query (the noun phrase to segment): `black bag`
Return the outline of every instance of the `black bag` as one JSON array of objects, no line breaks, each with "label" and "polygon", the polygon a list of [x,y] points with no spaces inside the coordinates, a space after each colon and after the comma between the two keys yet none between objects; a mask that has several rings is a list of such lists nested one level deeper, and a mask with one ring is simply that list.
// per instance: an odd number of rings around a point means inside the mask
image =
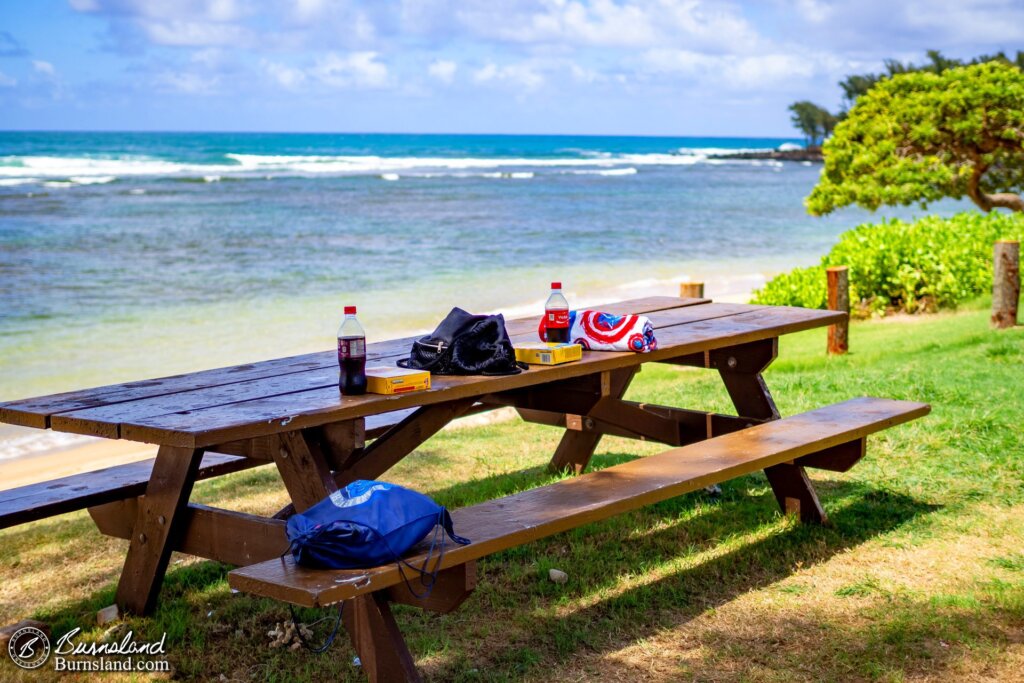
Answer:
[{"label": "black bag", "polygon": [[409,358],[399,360],[398,365],[405,368],[427,370],[436,375],[505,375],[518,374],[528,366],[516,362],[514,349],[508,335],[502,315],[474,315],[455,307],[431,334],[414,341]]}]

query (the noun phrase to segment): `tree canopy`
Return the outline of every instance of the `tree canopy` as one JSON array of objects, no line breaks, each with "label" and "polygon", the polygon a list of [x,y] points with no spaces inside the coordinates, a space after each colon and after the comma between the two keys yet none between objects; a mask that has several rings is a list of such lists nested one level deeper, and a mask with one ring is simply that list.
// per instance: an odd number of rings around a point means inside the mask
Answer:
[{"label": "tree canopy", "polygon": [[791,104],[788,109],[792,112],[791,120],[794,126],[803,133],[809,146],[817,146],[831,133],[837,121],[836,117],[825,109],[809,101],[804,100]]},{"label": "tree canopy", "polygon": [[986,212],[997,206],[1024,212],[1024,200],[1019,194],[1024,188],[1024,71],[1006,61],[989,61],[973,65],[944,69],[939,72],[915,71],[883,78],[862,95],[823,147],[825,165],[821,178],[805,203],[812,214],[822,215],[852,203],[873,210],[882,205],[926,204],[945,197],[960,198],[967,196]]},{"label": "tree canopy", "polygon": [[937,50],[928,50],[926,53],[928,61],[921,64],[890,59],[884,61],[885,70],[881,73],[850,74],[839,83],[844,95],[845,110],[850,108],[859,96],[864,94],[875,84],[884,78],[906,73],[925,71],[938,74],[950,68],[996,61],[1015,65],[1024,70],[1024,51],[1017,51],[1014,60],[1001,51],[991,55],[981,55],[968,61],[946,57]]}]

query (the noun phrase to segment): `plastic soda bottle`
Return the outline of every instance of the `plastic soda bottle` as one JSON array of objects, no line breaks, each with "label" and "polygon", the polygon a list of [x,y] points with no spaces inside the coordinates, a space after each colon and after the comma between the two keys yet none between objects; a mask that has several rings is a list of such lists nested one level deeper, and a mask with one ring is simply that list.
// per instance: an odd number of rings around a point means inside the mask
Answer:
[{"label": "plastic soda bottle", "polygon": [[570,339],[569,316],[569,303],[561,291],[562,287],[561,282],[551,282],[551,293],[545,304],[545,317],[546,339],[547,343],[568,343]]},{"label": "plastic soda bottle", "polygon": [[342,395],[360,395],[366,393],[367,383],[365,371],[366,361],[366,351],[365,332],[356,318],[356,306],[345,306],[344,311],[345,316],[338,331],[337,340],[338,344],[337,348],[339,367],[339,387]]}]

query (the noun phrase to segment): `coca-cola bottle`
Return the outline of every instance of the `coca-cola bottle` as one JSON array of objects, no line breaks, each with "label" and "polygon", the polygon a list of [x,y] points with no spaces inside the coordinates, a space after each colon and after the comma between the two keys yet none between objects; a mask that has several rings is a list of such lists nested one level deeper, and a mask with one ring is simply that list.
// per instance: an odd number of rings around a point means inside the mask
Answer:
[{"label": "coca-cola bottle", "polygon": [[345,306],[344,311],[345,316],[339,329],[337,337],[338,346],[339,378],[339,387],[342,395],[360,395],[366,393],[367,383],[365,371],[366,361],[366,351],[365,332],[356,318],[356,306]]},{"label": "coca-cola bottle", "polygon": [[570,339],[569,316],[569,305],[561,290],[561,282],[551,282],[551,293],[545,304],[545,317],[546,339],[547,343],[568,343]]}]

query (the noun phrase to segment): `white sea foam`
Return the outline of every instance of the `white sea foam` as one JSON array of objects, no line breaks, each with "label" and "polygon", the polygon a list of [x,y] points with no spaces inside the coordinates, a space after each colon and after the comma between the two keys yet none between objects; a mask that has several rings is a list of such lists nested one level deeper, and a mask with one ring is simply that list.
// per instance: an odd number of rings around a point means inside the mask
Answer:
[{"label": "white sea foam", "polygon": [[399,174],[391,173],[385,173],[380,175],[380,179],[387,181],[397,181],[401,178]]},{"label": "white sea foam", "polygon": [[75,176],[68,179],[75,184],[89,185],[94,184],[104,184],[112,182],[116,180],[116,176],[110,175],[108,176]]},{"label": "white sea foam", "polygon": [[204,182],[209,183],[220,182],[222,178],[220,175],[204,175],[203,178]]},{"label": "white sea foam", "polygon": [[227,153],[223,163],[191,163],[137,156],[113,158],[33,156],[0,156],[0,182],[4,185],[56,182],[83,184],[110,183],[118,178],[146,176],[200,178],[209,183],[228,177],[266,178],[284,176],[347,176],[362,175],[378,177],[448,175],[452,177],[486,177],[524,179],[545,170],[612,176],[636,174],[638,168],[649,166],[687,166],[697,164],[742,163],[757,165],[756,161],[727,161],[710,158],[717,154],[751,151],[720,148],[682,148],[674,152],[660,153],[614,153],[582,150],[566,151],[565,157],[547,158],[512,157],[502,158],[470,157],[438,157],[355,155],[268,155]]},{"label": "white sea foam", "polygon": [[594,169],[572,170],[567,172],[577,175],[595,175],[611,177],[616,176],[624,176],[637,174],[637,169],[633,167],[626,167],[628,168],[608,169]]},{"label": "white sea foam", "polygon": [[11,437],[6,434],[0,434],[0,461],[25,457],[66,449],[87,444],[96,441],[95,437],[90,437],[59,432],[34,430],[30,433]]}]

